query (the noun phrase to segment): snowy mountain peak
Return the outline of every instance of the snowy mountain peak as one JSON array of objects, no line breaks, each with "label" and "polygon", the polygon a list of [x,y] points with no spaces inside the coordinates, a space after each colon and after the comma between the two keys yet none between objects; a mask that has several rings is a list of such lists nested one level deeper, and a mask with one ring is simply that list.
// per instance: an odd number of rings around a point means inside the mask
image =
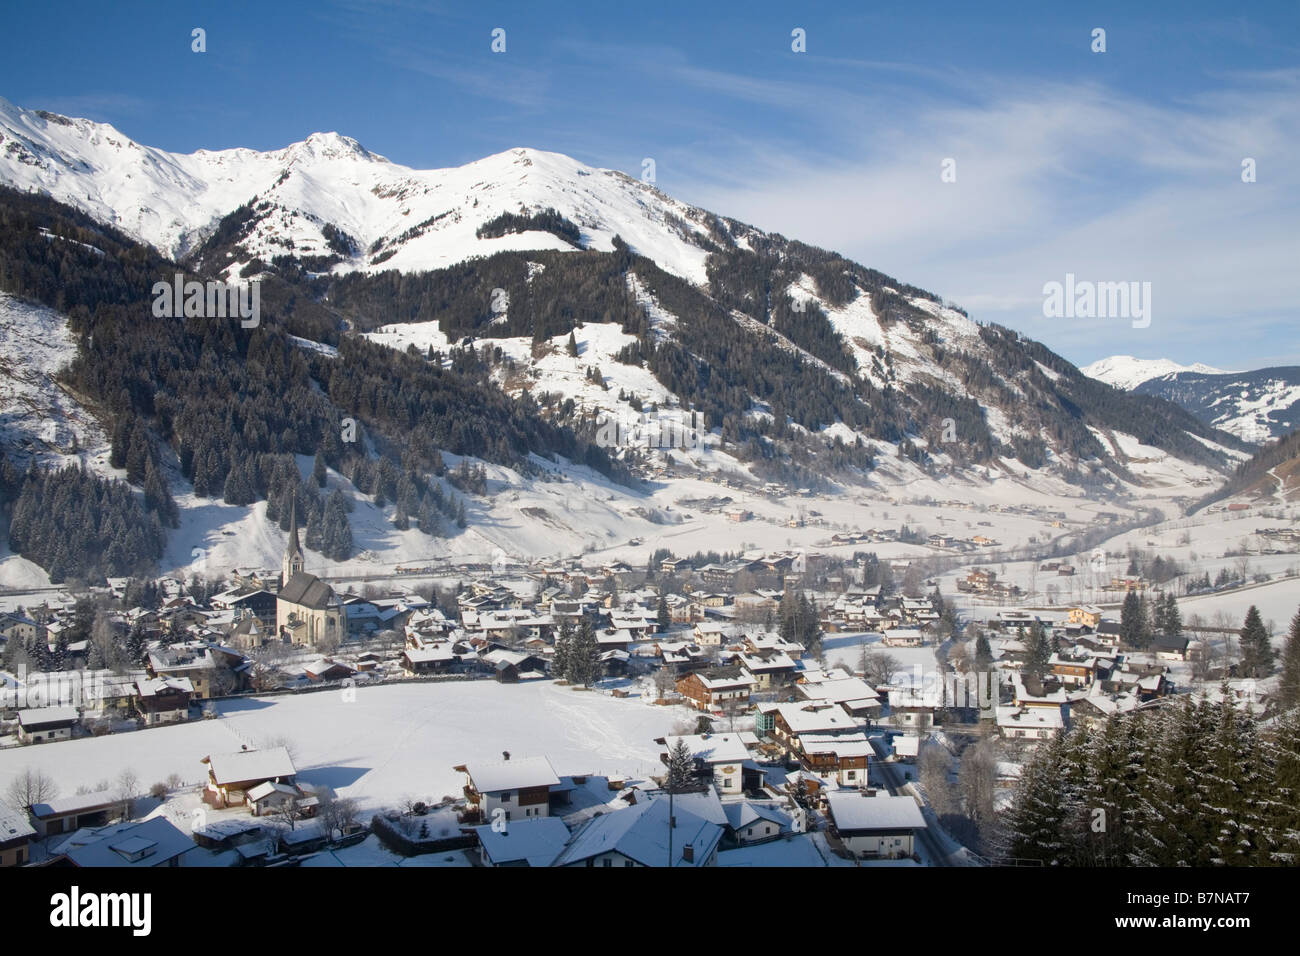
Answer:
[{"label": "snowy mountain peak", "polygon": [[[610,251],[615,235],[668,271],[701,285],[706,281],[707,213],[677,201],[624,173],[591,167],[562,154],[519,146],[455,168],[419,170],[397,165],[338,132],[318,133],[285,148],[264,152],[243,148],[176,153],[139,145],[109,125],[28,110],[0,100],[0,183],[47,194],[125,232],[175,260],[197,250],[224,217],[248,203],[257,215],[223,267],[233,272],[253,260],[287,255],[331,257],[333,272],[396,270],[406,272],[433,270],[501,251],[587,248]],[[579,228],[582,242],[576,244],[544,230],[527,230],[482,238],[480,227],[503,214],[536,213],[550,207]],[[340,254],[339,233],[350,239],[350,254]]]},{"label": "snowy mountain peak", "polygon": [[1182,365],[1167,359],[1140,359],[1130,355],[1116,355],[1096,361],[1080,369],[1083,374],[1122,390],[1132,390],[1144,382],[1166,375],[1183,372],[1194,372],[1202,374],[1229,374],[1223,370],[1200,363]]}]

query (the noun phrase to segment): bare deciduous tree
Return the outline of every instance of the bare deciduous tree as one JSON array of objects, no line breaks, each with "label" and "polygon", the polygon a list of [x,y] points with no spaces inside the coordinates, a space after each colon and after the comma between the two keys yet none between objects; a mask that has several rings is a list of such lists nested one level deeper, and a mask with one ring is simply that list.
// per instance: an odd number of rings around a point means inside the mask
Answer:
[{"label": "bare deciduous tree", "polygon": [[873,686],[889,684],[902,667],[901,662],[891,654],[881,650],[869,651],[864,651],[861,663],[865,680]]},{"label": "bare deciduous tree", "polygon": [[47,802],[58,795],[58,788],[52,777],[42,770],[29,767],[12,780],[6,792],[9,803],[17,809],[26,809],[35,804]]}]

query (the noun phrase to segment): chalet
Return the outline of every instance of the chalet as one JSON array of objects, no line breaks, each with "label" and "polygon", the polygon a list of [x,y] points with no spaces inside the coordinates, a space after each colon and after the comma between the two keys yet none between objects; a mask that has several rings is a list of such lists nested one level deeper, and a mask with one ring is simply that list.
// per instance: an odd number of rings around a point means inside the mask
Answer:
[{"label": "chalet", "polygon": [[186,678],[142,678],[135,682],[136,690],[135,707],[146,725],[150,726],[187,720],[194,691],[191,681]]},{"label": "chalet", "polygon": [[845,787],[858,787],[866,785],[868,778],[868,759],[873,750],[865,735],[865,733],[827,734],[806,733],[799,736],[800,752],[799,759],[804,768],[823,777],[834,777],[839,785]]},{"label": "chalet", "polygon": [[25,865],[28,861],[29,844],[36,833],[29,820],[25,809],[16,809],[0,801],[0,868]]},{"label": "chalet", "polygon": [[798,663],[783,650],[772,648],[767,648],[751,653],[739,652],[735,658],[743,669],[751,675],[757,688],[764,690],[787,683],[793,679],[798,669]]},{"label": "chalet", "polygon": [[190,680],[196,698],[205,699],[234,693],[246,685],[249,663],[238,650],[204,641],[195,641],[160,649],[149,653],[148,667],[152,676],[163,678],[185,678]]},{"label": "chalet", "polygon": [[721,713],[726,709],[740,710],[747,709],[752,691],[755,685],[754,678],[740,667],[734,665],[727,667],[717,667],[692,672],[678,679],[676,686],[677,692],[688,699],[697,709],[708,712]]},{"label": "chalet", "polygon": [[909,796],[869,795],[854,791],[833,791],[828,794],[827,801],[831,827],[848,851],[856,858],[898,858],[914,855],[916,835],[927,826],[915,799]]},{"label": "chalet", "polygon": [[216,808],[246,805],[249,791],[267,782],[294,785],[297,771],[286,748],[277,747],[266,750],[248,750],[227,754],[215,754],[203,758],[202,762],[208,765],[208,783],[203,795],[203,801]]},{"label": "chalet", "polygon": [[848,735],[860,733],[861,729],[857,722],[848,717],[838,705],[823,701],[807,701],[807,702],[759,704],[759,714],[770,715],[770,720],[756,722],[756,726],[768,730],[772,739],[797,758],[803,752],[800,740],[804,735],[813,734],[823,737],[834,735]]},{"label": "chalet", "polygon": [[22,743],[38,743],[69,739],[80,718],[77,708],[68,706],[51,706],[53,707],[31,708],[19,712],[17,738]]},{"label": "chalet", "polygon": [[572,840],[553,865],[568,867],[699,867],[715,865],[724,828],[680,807],[670,808],[668,799],[652,799],[639,802],[629,808],[592,817],[574,832]]},{"label": "chalet", "polygon": [[457,660],[452,641],[421,641],[419,647],[408,647],[401,655],[402,668],[409,677],[450,670]]},{"label": "chalet", "polygon": [[1052,655],[1048,661],[1048,666],[1052,675],[1064,685],[1069,686],[1088,686],[1098,677],[1094,658],[1075,659],[1063,657],[1059,655]]},{"label": "chalet", "polygon": [[82,868],[146,868],[182,866],[187,855],[197,848],[195,842],[165,817],[155,817],[138,823],[125,823],[80,830],[51,848],[55,866],[62,864]]},{"label": "chalet", "polygon": [[550,816],[550,790],[561,783],[547,758],[540,756],[515,760],[508,759],[495,762],[478,762],[453,768],[466,774],[464,793],[471,808],[485,821],[496,821],[495,811],[501,808],[505,820]]}]

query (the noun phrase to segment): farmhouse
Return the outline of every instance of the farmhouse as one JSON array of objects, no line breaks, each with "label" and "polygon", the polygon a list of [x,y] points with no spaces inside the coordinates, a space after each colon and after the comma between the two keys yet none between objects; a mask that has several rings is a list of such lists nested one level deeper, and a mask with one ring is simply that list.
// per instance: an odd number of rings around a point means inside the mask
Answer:
[{"label": "farmhouse", "polygon": [[477,810],[484,821],[494,821],[496,809],[504,810],[504,820],[550,816],[550,797],[552,789],[561,783],[547,757],[540,756],[515,760],[506,760],[494,762],[478,762],[452,768],[467,775],[464,793],[472,809]]},{"label": "farmhouse", "polygon": [[24,743],[37,743],[70,739],[73,727],[78,723],[79,715],[76,708],[67,706],[32,708],[19,711],[17,738]]},{"label": "farmhouse", "polygon": [[858,858],[895,858],[914,855],[916,834],[927,826],[915,799],[906,796],[866,795],[858,791],[831,791],[827,798],[832,827],[848,851]]}]

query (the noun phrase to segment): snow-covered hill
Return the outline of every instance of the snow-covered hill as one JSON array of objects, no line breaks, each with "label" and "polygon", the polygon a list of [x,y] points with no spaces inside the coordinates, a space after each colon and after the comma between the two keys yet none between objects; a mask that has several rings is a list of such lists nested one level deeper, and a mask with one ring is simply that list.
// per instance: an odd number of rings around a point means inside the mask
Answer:
[{"label": "snow-covered hill", "polygon": [[1210,375],[1230,374],[1222,370],[1200,363],[1182,365],[1167,359],[1140,359],[1130,355],[1115,355],[1093,362],[1079,369],[1086,375],[1122,390],[1131,391],[1144,382],[1159,377],[1182,372],[1193,372]]},{"label": "snow-covered hill", "polygon": [[[561,154],[516,148],[452,169],[416,170],[395,164],[337,133],[320,133],[280,150],[261,152],[242,148],[177,154],[139,144],[109,125],[20,108],[0,97],[0,181],[17,189],[41,191],[178,259],[195,250],[225,216],[250,203],[257,217],[239,244],[244,263],[254,258],[332,256],[345,251],[335,271],[430,270],[503,250],[571,249],[571,243],[540,230],[479,240],[478,228],[501,214],[552,207],[581,228],[582,247],[609,251],[615,235],[668,271],[698,284],[704,282],[706,215],[619,171],[592,168]],[[331,247],[327,225],[344,234]]]}]

